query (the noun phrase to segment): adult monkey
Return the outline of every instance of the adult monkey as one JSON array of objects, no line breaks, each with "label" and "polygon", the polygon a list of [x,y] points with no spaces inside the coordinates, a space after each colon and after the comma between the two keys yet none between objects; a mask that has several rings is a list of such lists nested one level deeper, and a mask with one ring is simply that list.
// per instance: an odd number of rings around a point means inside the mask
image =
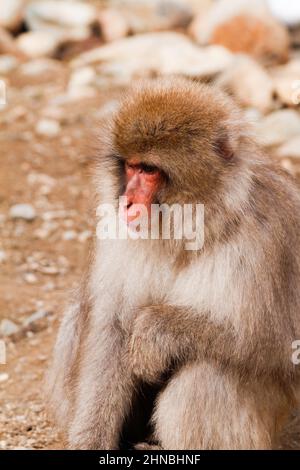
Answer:
[{"label": "adult monkey", "polygon": [[142,384],[157,384],[168,374],[157,397],[152,415],[153,431],[152,441],[164,449],[270,449],[277,446],[279,433],[296,405],[296,392],[299,386],[300,370],[292,362],[292,343],[300,337],[300,196],[293,180],[264,155],[250,137],[237,109],[227,97],[215,89],[181,79],[162,79],[141,84],[128,93],[102,136],[95,181],[99,203],[112,203],[117,209],[120,195],[128,198],[121,211],[130,225],[135,204],[143,202],[150,214],[151,203],[168,204],[203,203],[205,207],[205,241],[202,250],[186,251],[186,240],[97,240],[94,255],[78,297],[64,317],[58,337],[51,377],[53,401],[57,416],[67,437],[69,447],[81,449],[115,449],[119,447],[124,424],[134,412],[136,394]]}]

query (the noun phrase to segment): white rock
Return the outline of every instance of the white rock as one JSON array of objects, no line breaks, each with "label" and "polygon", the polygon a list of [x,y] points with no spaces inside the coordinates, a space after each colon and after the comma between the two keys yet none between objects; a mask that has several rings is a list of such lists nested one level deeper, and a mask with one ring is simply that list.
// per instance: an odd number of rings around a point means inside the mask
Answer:
[{"label": "white rock", "polygon": [[[8,101],[11,101],[11,98],[16,96],[17,95],[13,92],[11,95],[11,88],[10,86],[10,90],[8,89],[10,85],[10,80],[0,75],[0,111],[6,110],[6,113],[4,117],[4,113],[1,117],[0,124],[2,124],[2,122],[9,123],[9,120],[7,116],[10,112],[8,108],[7,111],[6,109],[8,106]],[[8,90],[10,93],[10,98],[8,98]],[[15,137],[13,137],[13,140],[15,140]]]},{"label": "white rock", "polygon": [[28,174],[27,179],[28,183],[31,185],[39,184],[44,185],[48,185],[52,187],[54,187],[55,186],[57,182],[54,178],[47,174],[33,172]]},{"label": "white rock", "polygon": [[81,87],[74,87],[67,90],[67,94],[64,96],[65,102],[65,103],[69,103],[81,100],[86,99],[94,98],[97,94],[97,92],[94,87],[90,86],[83,86]]},{"label": "white rock", "polygon": [[[57,107],[58,106],[64,106],[77,101],[89,99],[94,98],[97,94],[97,90],[92,86],[84,86],[80,87],[76,87],[68,88],[66,93],[56,96],[49,101],[49,105]],[[69,136],[63,136],[62,139],[66,144],[66,145],[70,145],[71,141]]]},{"label": "white rock", "polygon": [[300,59],[294,59],[287,64],[273,69],[272,73],[274,88],[275,93],[283,104],[290,106],[298,106],[300,103]]},{"label": "white rock", "polygon": [[42,119],[37,123],[36,128],[36,132],[38,135],[50,138],[53,138],[58,136],[61,130],[61,128],[60,123],[54,120],[50,119]]},{"label": "white rock", "polygon": [[26,327],[30,325],[45,319],[50,315],[50,312],[45,310],[38,310],[38,311],[29,316],[28,318],[23,321],[23,325]]},{"label": "white rock", "polygon": [[292,138],[300,135],[300,116],[297,112],[293,110],[286,109],[274,112],[262,119],[262,121],[258,123],[257,128],[257,133],[259,140],[263,145],[268,147],[282,144]]},{"label": "white rock", "polygon": [[272,80],[264,68],[260,66],[257,62],[246,56],[239,56],[230,68],[227,69],[220,77],[218,82],[226,91],[230,91],[235,97],[241,105],[255,108],[264,113],[268,112],[273,107],[273,94],[274,90]]},{"label": "white rock", "polygon": [[65,231],[62,236],[63,240],[67,241],[71,241],[76,239],[77,237],[77,232],[72,230],[67,230],[69,231]]},{"label": "white rock", "polygon": [[294,26],[300,23],[300,4],[299,0],[266,0],[272,13],[278,20],[289,26]]},{"label": "white rock", "polygon": [[33,221],[36,217],[36,212],[34,207],[30,204],[16,204],[10,208],[9,214],[12,219],[23,219],[29,221]]},{"label": "white rock", "polygon": [[192,10],[194,14],[196,14],[200,12],[204,12],[208,10],[211,6],[215,0],[186,0],[186,1]]},{"label": "white rock", "polygon": [[45,56],[52,56],[62,42],[65,37],[51,32],[45,31],[29,31],[18,36],[16,42],[19,49],[25,54],[29,57],[34,58]]},{"label": "white rock", "polygon": [[280,146],[276,152],[276,155],[280,158],[291,158],[300,159],[300,136],[297,136]]},{"label": "white rock", "polygon": [[14,30],[18,28],[21,24],[23,15],[24,5],[24,0],[0,0],[0,26],[1,26],[10,30]]},{"label": "white rock", "polygon": [[92,232],[90,230],[86,230],[82,232],[78,235],[78,239],[81,243],[85,243],[88,239],[92,238]]},{"label": "white rock", "polygon": [[110,8],[106,8],[108,9],[101,10],[98,16],[98,22],[100,27],[101,35],[105,42],[111,42],[124,37],[128,35],[130,29],[129,24],[125,17],[118,10]]},{"label": "white rock", "polygon": [[71,31],[83,32],[86,34],[88,28],[96,19],[96,9],[91,5],[83,2],[59,0],[42,0],[31,3],[27,8],[25,15],[25,20],[30,30],[49,30],[53,32],[59,32],[68,30]]},{"label": "white rock", "polygon": [[[7,111],[6,116],[6,122],[10,124],[11,124],[21,119],[26,119],[28,116],[28,109],[27,109],[21,105],[16,105],[18,106],[12,107]],[[23,139],[24,137],[24,132],[22,135]]]},{"label": "white rock", "polygon": [[269,13],[264,1],[258,0],[220,0],[213,3],[211,8],[209,8],[203,15],[202,13],[197,17],[194,20],[190,26],[190,34],[196,39],[198,43],[203,45],[208,44],[214,31],[219,25],[228,21],[237,15],[243,14],[250,15],[264,16]]},{"label": "white rock", "polygon": [[87,67],[80,68],[74,71],[71,76],[69,82],[68,87],[69,89],[78,88],[85,86],[91,85],[95,82],[96,74],[95,70],[91,67],[85,66]]},{"label": "white rock", "polygon": [[10,55],[0,55],[0,74],[7,74],[16,69],[19,63],[18,59],[14,56]]},{"label": "white rock", "polygon": [[5,319],[1,321],[0,326],[0,335],[3,336],[9,336],[18,332],[19,330],[19,328],[15,323],[8,319]]},{"label": "white rock", "polygon": [[263,117],[261,112],[256,108],[247,108],[245,109],[244,110],[244,115],[247,122],[254,124],[254,125],[258,123],[262,118]]},{"label": "white rock", "polygon": [[[65,114],[66,114],[64,109],[59,107],[51,106],[46,106],[42,111],[42,115],[47,118],[53,119],[58,121],[61,122],[65,119]],[[55,182],[54,178],[53,181]]]},{"label": "white rock", "polygon": [[134,36],[122,39],[82,54],[71,63],[74,68],[95,64],[99,64],[97,69],[101,75],[114,79],[116,83],[130,83],[133,78],[151,76],[155,73],[160,74],[181,74],[192,77],[208,77],[216,75],[231,65],[233,60],[233,55],[223,47],[215,46],[200,48],[194,44],[183,34],[172,32],[160,32]]},{"label": "white rock", "polygon": [[9,374],[5,373],[1,373],[0,376],[0,383],[2,383],[8,380],[9,378]]},{"label": "white rock", "polygon": [[285,158],[280,161],[280,164],[282,167],[283,168],[291,174],[291,175],[296,176],[296,171],[295,166],[290,159]]},{"label": "white rock", "polygon": [[51,221],[57,219],[65,219],[69,217],[75,217],[78,215],[76,211],[72,210],[69,211],[65,210],[55,210],[57,211],[52,211],[44,212],[41,217],[45,221]]},{"label": "white rock", "polygon": [[19,68],[19,72],[23,75],[31,77],[35,77],[47,73],[59,73],[62,69],[61,63],[55,60],[48,58],[38,58],[29,61],[23,64]]},{"label": "white rock", "polygon": [[48,239],[54,231],[58,229],[59,225],[56,222],[52,221],[45,221],[41,227],[34,231],[34,236],[39,239]]},{"label": "white rock", "polygon": [[43,287],[42,289],[47,292],[53,291],[55,288],[55,284],[52,282],[47,282]]},{"label": "white rock", "polygon": [[6,261],[7,257],[6,253],[4,252],[6,251],[0,250],[0,264]]},{"label": "white rock", "polygon": [[219,44],[227,47],[235,52],[241,52],[253,55],[255,58],[275,62],[283,62],[287,59],[289,51],[289,36],[286,28],[275,19],[270,13],[268,6],[264,0],[221,0],[213,2],[212,7],[196,16],[189,27],[189,33],[197,43],[201,45],[210,44]]},{"label": "white rock", "polygon": [[97,119],[102,119],[110,116],[116,112],[118,110],[119,106],[119,101],[117,100],[111,100],[107,102],[101,107],[97,110],[95,111],[94,116]]},{"label": "white rock", "polygon": [[94,87],[96,83],[97,76],[96,71],[91,67],[87,66],[80,68],[76,69],[72,74],[69,81],[65,98],[67,102],[78,101],[82,99],[87,99],[92,98],[96,95],[96,91]]},{"label": "white rock", "polygon": [[131,31],[135,33],[140,33],[152,31],[165,30],[187,25],[193,14],[193,10],[190,4],[184,0],[138,0],[111,0],[109,5],[116,9],[117,9],[126,21],[129,26]]},{"label": "white rock", "polygon": [[24,280],[29,284],[33,284],[37,283],[38,279],[36,275],[32,273],[28,272],[23,275]]}]

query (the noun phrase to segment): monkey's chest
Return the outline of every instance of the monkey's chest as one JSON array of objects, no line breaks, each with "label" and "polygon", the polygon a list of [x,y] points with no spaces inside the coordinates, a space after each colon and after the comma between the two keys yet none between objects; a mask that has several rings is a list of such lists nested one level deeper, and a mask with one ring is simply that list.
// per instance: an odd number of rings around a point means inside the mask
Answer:
[{"label": "monkey's chest", "polygon": [[166,299],[167,303],[174,305],[190,308],[197,312],[211,315],[213,321],[217,321],[221,322],[225,319],[231,318],[233,322],[238,321],[238,314],[243,295],[244,287],[236,273],[233,258],[222,256],[219,258],[211,259],[209,258],[199,261],[177,275],[167,294]]},{"label": "monkey's chest", "polygon": [[165,265],[160,265],[150,260],[144,260],[144,262],[141,261],[127,265],[126,275],[123,277],[121,289],[122,307],[119,312],[119,316],[120,320],[125,321],[136,311],[136,308],[147,305],[164,303],[174,281],[174,274],[167,264]]}]

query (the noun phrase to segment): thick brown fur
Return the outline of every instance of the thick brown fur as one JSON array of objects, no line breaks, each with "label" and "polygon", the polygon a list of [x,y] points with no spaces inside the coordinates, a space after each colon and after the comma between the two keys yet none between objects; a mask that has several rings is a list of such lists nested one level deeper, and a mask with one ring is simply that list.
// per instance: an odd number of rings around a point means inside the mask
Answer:
[{"label": "thick brown fur", "polygon": [[53,407],[71,449],[115,449],[119,447],[124,423],[132,411],[135,396],[142,382],[162,384],[152,416],[155,446],[165,449],[269,449],[279,446],[279,436],[293,410],[298,406],[297,395],[299,389],[300,367],[292,364],[292,343],[300,337],[300,198],[298,189],[292,179],[264,155],[251,137],[239,112],[227,97],[214,88],[175,78],[156,80],[142,83],[129,92],[101,135],[95,180],[98,203],[113,203],[116,208],[124,187],[122,163],[133,156],[162,170],[168,181],[157,196],[159,203],[205,203],[205,243],[200,251],[184,251],[184,241],[166,240],[97,240],[92,261],[79,297],[63,320],[58,337],[50,379]]}]

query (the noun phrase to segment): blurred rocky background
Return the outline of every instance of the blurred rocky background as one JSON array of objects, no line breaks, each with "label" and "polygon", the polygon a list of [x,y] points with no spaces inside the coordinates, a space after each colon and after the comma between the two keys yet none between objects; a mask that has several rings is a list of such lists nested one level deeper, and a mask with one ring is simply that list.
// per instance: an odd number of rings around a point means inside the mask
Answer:
[{"label": "blurred rocky background", "polygon": [[0,449],[23,449],[60,448],[62,443],[46,417],[42,388],[43,375],[46,368],[67,291],[80,276],[89,240],[93,235],[92,215],[88,210],[90,193],[88,161],[94,150],[94,130],[115,106],[119,94],[137,78],[176,74],[196,80],[216,83],[235,98],[250,120],[261,143],[284,168],[298,179],[300,174],[300,2],[296,0],[95,0],[88,1],[66,0],[0,0],[0,340],[5,341],[7,352],[7,365],[0,365]]}]

